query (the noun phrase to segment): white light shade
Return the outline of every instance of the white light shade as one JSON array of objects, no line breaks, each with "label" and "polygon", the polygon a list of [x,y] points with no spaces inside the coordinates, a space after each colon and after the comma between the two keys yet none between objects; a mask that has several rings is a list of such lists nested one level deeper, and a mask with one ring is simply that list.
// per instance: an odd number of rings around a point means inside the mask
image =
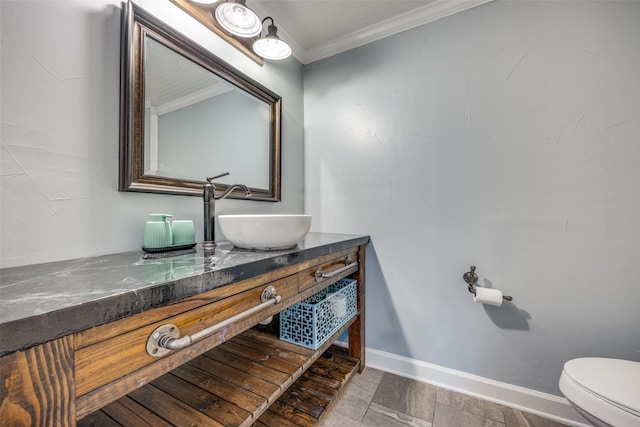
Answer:
[{"label": "white light shade", "polygon": [[277,60],[284,59],[291,55],[291,48],[287,43],[279,39],[277,32],[277,28],[273,22],[273,18],[267,17],[262,22],[264,23],[267,19],[271,20],[272,24],[267,27],[267,35],[254,42],[253,49],[257,54],[266,59]]},{"label": "white light shade", "polygon": [[193,2],[203,4],[212,4],[217,2],[219,0],[190,0]]},{"label": "white light shade", "polygon": [[253,44],[253,49],[257,54],[266,59],[277,60],[284,59],[290,56],[292,51],[289,45],[278,38],[266,37],[258,40]]},{"label": "white light shade", "polygon": [[217,21],[225,30],[234,35],[241,37],[253,37],[261,33],[262,27],[261,22],[257,15],[243,4],[234,2],[228,2],[220,5],[216,8],[215,15]]}]

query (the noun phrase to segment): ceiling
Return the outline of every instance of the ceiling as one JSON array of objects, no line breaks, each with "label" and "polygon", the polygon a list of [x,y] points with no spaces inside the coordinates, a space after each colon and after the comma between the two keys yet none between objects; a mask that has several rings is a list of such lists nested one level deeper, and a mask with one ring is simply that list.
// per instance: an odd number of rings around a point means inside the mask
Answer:
[{"label": "ceiling", "polygon": [[262,18],[272,16],[278,29],[278,35],[292,47],[294,56],[304,64],[310,63],[415,27],[480,5],[493,0],[248,0],[246,4]]}]

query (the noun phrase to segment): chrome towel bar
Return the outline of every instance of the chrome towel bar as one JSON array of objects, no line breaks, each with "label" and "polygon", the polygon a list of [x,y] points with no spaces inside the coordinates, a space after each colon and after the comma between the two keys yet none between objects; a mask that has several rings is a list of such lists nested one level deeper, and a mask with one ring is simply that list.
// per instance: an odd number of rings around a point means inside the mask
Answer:
[{"label": "chrome towel bar", "polygon": [[342,267],[336,270],[326,273],[323,271],[322,266],[318,268],[315,273],[315,279],[318,283],[324,279],[332,278],[338,275],[350,270],[358,267],[358,262],[354,262],[351,257],[347,257],[344,263],[346,264]]},{"label": "chrome towel bar", "polygon": [[180,336],[179,328],[175,325],[171,324],[166,324],[156,328],[148,338],[146,346],[147,353],[151,356],[156,357],[160,357],[166,354],[172,350],[176,350],[184,348],[213,334],[230,325],[253,315],[272,305],[278,304],[281,300],[281,296],[277,294],[274,286],[268,286],[263,291],[261,297],[262,303],[243,312],[239,313],[220,322],[190,335]]}]

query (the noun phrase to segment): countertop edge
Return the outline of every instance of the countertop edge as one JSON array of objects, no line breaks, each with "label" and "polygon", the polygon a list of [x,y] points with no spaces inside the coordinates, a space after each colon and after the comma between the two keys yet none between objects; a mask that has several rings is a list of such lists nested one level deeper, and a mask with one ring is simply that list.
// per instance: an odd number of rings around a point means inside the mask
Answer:
[{"label": "countertop edge", "polygon": [[[334,252],[367,244],[370,240],[370,236],[352,235],[335,235],[344,237],[344,239],[307,248],[294,249],[285,253],[275,251],[273,256],[244,264],[220,269],[210,273],[204,273],[151,286],[138,290],[133,290],[105,298],[100,298],[80,304],[41,314],[0,323],[0,356],[27,349],[36,345],[149,310],[171,304],[186,298],[281,268],[285,266],[293,265]],[[286,265],[282,265],[282,257],[287,257]],[[194,281],[198,281],[198,286],[194,286]]]}]

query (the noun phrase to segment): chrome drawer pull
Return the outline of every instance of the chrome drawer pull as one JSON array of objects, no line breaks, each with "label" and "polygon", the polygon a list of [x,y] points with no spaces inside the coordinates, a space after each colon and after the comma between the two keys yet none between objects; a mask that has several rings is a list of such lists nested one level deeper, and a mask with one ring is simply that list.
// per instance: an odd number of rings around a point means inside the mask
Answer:
[{"label": "chrome drawer pull", "polygon": [[319,282],[325,279],[331,278],[341,274],[352,269],[357,269],[358,265],[358,262],[354,262],[350,257],[345,258],[345,266],[331,272],[327,273],[324,272],[320,266],[315,273],[315,281]]},{"label": "chrome drawer pull", "polygon": [[179,329],[176,325],[170,324],[163,325],[155,329],[149,337],[146,345],[147,353],[151,356],[156,357],[160,357],[172,350],[176,350],[184,348],[200,340],[205,338],[234,323],[249,317],[272,305],[278,304],[282,299],[273,286],[268,286],[263,291],[261,297],[262,303],[193,334],[180,337]]}]

